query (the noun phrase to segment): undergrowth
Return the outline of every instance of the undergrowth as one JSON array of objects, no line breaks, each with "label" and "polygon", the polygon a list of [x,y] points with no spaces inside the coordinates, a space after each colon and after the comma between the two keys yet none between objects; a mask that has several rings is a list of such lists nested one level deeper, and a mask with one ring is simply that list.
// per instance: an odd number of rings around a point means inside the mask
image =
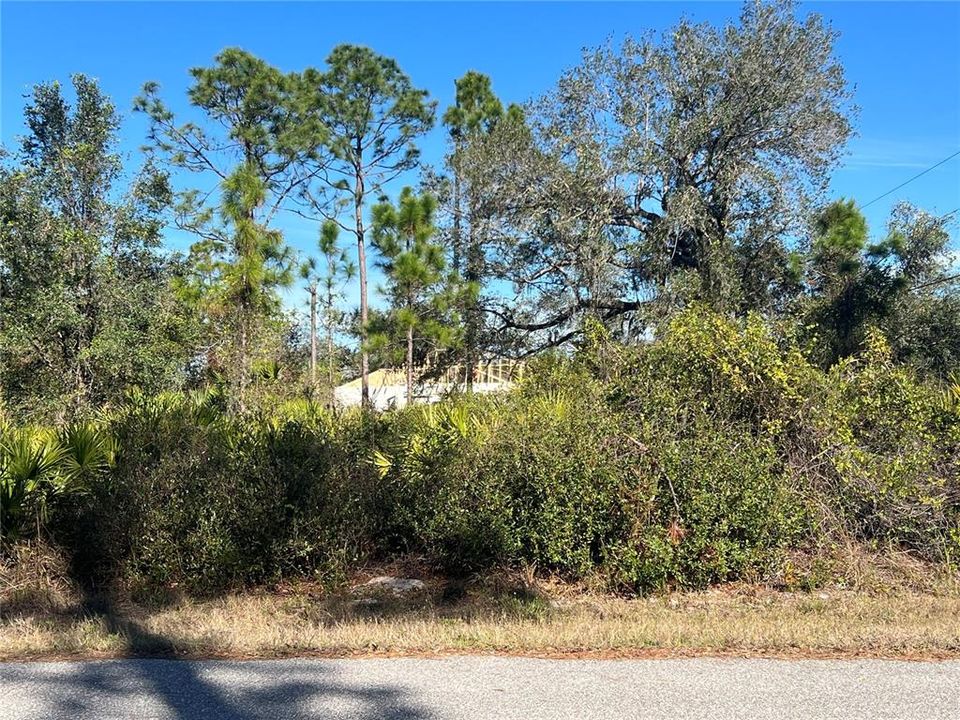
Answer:
[{"label": "undergrowth", "polygon": [[698,308],[678,315],[660,337],[640,347],[621,347],[596,333],[575,357],[547,357],[535,362],[517,388],[499,396],[453,396],[437,404],[381,414],[357,411],[334,412],[308,401],[288,401],[268,411],[232,416],[217,391],[151,396],[133,394],[119,407],[107,408],[85,428],[26,428],[4,421],[0,453],[6,562],[11,562],[14,540],[41,537],[64,554],[75,582],[132,589],[171,588],[198,594],[304,577],[335,584],[360,563],[418,553],[452,578],[499,567],[524,567],[629,593],[704,586],[718,582],[744,580],[807,588],[857,579],[851,557],[902,557],[950,572],[960,558],[960,403],[894,362],[882,336],[872,334],[864,352],[824,373],[755,317],[737,323]]}]

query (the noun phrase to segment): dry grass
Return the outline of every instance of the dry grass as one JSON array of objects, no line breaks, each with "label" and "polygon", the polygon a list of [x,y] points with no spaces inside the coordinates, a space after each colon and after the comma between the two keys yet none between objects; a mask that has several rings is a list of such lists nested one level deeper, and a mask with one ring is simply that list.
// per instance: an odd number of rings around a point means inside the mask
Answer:
[{"label": "dry grass", "polygon": [[8,605],[0,621],[0,659],[121,656],[126,655],[164,655],[198,657],[275,657],[299,655],[331,656],[490,653],[568,656],[718,655],[853,656],[916,658],[960,657],[960,595],[954,586],[938,593],[900,591],[883,594],[845,591],[786,593],[750,586],[733,586],[701,593],[673,594],[645,599],[621,599],[554,584],[531,584],[529,579],[513,577],[457,588],[434,578],[425,591],[398,598],[390,594],[353,591],[330,595],[308,585],[205,601],[181,600],[162,608],[82,602],[66,609],[61,603]]}]

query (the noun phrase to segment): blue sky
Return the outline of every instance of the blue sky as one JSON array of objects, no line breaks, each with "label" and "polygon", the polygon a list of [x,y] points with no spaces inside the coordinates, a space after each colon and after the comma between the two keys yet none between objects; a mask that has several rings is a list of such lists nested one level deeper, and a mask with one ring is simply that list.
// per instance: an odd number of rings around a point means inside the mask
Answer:
[{"label": "blue sky", "polygon": [[[124,114],[123,149],[134,157],[145,136],[146,122],[128,111],[132,100],[145,80],[157,80],[169,105],[185,118],[189,67],[209,64],[216,53],[226,46],[241,46],[286,71],[321,65],[332,47],[343,42],[363,44],[396,59],[418,86],[428,89],[442,110],[452,102],[454,79],[472,68],[489,74],[502,100],[519,103],[549,89],[563,70],[577,63],[582,48],[599,45],[607,38],[670,28],[681,15],[718,23],[739,13],[740,3],[423,3],[85,2],[1,2],[0,11],[0,140],[9,147],[22,130],[23,95],[37,82],[58,79],[65,82],[74,71],[94,75]],[[833,175],[832,193],[865,203],[960,149],[960,3],[885,2],[803,3],[799,12],[819,11],[841,34],[837,50],[861,111],[844,166]],[[906,199],[939,214],[960,208],[960,156],[866,209],[873,232],[880,233],[892,204]],[[283,225],[289,243],[309,251],[317,234],[314,227],[290,217]],[[425,160],[435,163],[445,150],[442,130],[438,128],[421,143]],[[184,238],[170,236],[171,246],[184,246]]]}]

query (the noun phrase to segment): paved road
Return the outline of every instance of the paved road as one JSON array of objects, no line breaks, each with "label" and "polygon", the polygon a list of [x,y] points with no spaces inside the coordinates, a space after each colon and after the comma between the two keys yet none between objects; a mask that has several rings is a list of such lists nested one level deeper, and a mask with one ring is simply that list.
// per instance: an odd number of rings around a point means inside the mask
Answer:
[{"label": "paved road", "polygon": [[918,663],[880,661],[798,661],[702,659],[691,660],[558,661],[485,657],[325,661],[295,660],[249,662],[134,660],[69,663],[0,664],[0,720],[76,720],[122,718],[150,720],[354,719],[358,720],[485,719],[547,720],[609,718],[661,718],[673,720],[712,718],[894,719],[955,720],[960,717],[960,662]]}]

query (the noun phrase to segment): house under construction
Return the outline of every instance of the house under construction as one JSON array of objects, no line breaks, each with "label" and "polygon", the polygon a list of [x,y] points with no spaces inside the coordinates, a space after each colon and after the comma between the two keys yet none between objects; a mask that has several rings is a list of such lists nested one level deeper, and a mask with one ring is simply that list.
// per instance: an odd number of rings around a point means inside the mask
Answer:
[{"label": "house under construction", "polygon": [[[455,365],[434,376],[429,365],[414,368],[414,402],[419,403],[433,403],[453,392],[465,390],[467,386],[466,369],[461,365]],[[472,392],[487,393],[508,389],[523,376],[523,362],[504,359],[494,359],[479,362],[474,366]],[[369,375],[370,400],[373,407],[380,410],[406,406],[406,370],[400,367],[373,371]],[[361,379],[357,378],[334,389],[334,402],[339,408],[361,405]]]}]

